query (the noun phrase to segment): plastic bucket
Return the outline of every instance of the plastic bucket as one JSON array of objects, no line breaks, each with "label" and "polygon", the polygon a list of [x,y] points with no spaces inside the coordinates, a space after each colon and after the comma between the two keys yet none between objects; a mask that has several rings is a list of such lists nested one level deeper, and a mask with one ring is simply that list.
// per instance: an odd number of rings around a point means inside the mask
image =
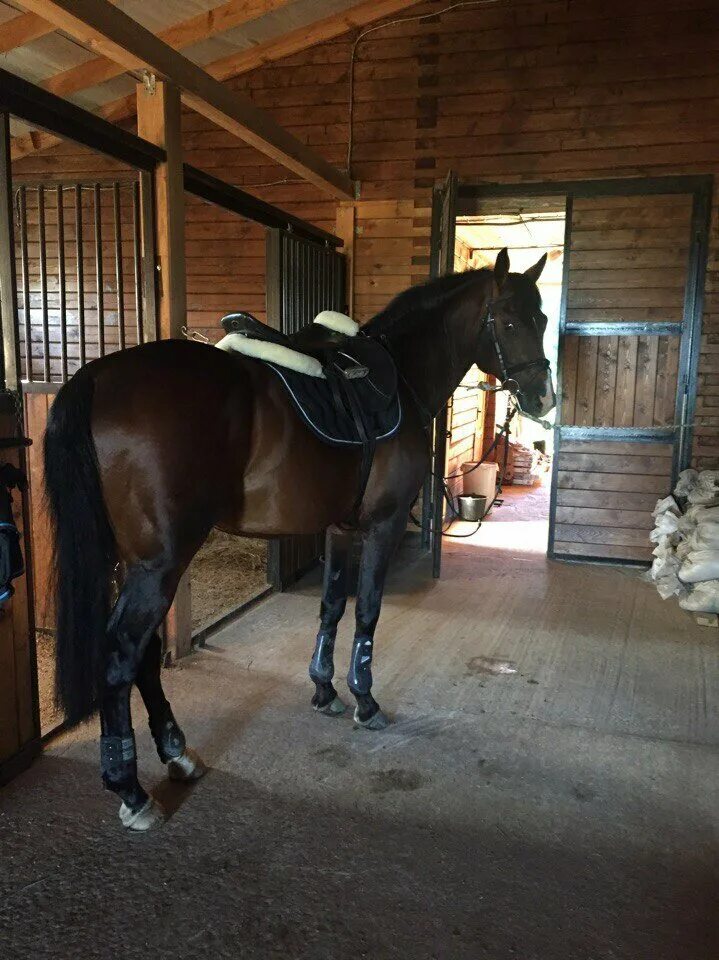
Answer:
[{"label": "plastic bucket", "polygon": [[494,497],[498,471],[498,464],[494,462],[481,463],[478,467],[475,461],[460,465],[463,476],[463,482],[462,491],[464,495],[477,495],[484,496],[488,502]]},{"label": "plastic bucket", "polygon": [[458,498],[459,508],[459,513],[462,520],[471,521],[480,521],[484,516],[487,504],[487,499],[484,495],[471,494],[466,495],[462,495]]}]

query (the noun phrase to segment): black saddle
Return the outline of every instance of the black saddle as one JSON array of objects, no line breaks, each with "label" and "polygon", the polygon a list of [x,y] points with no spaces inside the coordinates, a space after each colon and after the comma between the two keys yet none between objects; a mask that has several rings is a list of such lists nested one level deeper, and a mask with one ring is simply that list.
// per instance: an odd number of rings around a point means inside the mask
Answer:
[{"label": "black saddle", "polygon": [[360,334],[349,336],[331,330],[319,324],[310,324],[288,337],[246,313],[234,313],[223,317],[221,324],[226,333],[237,333],[252,339],[279,344],[317,359],[322,365],[324,379],[297,372],[269,361],[262,361],[280,378],[301,418],[317,437],[324,442],[337,447],[355,446],[362,449],[362,459],[359,494],[352,512],[356,513],[362,499],[371,468],[376,444],[395,435],[401,423],[401,407],[397,389],[397,371],[392,357],[380,342]]},{"label": "black saddle", "polygon": [[387,401],[395,398],[397,391],[397,375],[394,362],[382,343],[362,335],[350,336],[339,333],[316,323],[311,323],[292,335],[288,336],[260,321],[249,313],[242,312],[226,315],[220,323],[227,333],[238,333],[253,339],[282,345],[301,353],[314,357],[322,364],[325,375],[330,381],[335,374],[352,383],[357,387],[358,399],[363,409],[369,413],[378,413],[386,409]]}]

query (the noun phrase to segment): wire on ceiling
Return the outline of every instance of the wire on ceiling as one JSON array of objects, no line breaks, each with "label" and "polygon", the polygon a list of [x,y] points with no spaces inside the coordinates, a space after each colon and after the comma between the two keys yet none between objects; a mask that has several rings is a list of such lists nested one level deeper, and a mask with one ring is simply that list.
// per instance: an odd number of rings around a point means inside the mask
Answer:
[{"label": "wire on ceiling", "polygon": [[493,5],[502,1],[500,0],[460,0],[441,9],[424,14],[404,17],[383,22],[360,32],[355,39],[351,51],[349,70],[349,127],[346,165],[348,176],[351,176],[352,153],[353,147],[354,94],[354,79],[356,56],[358,45],[368,35],[391,26],[412,22],[428,20],[461,8],[474,8]]}]

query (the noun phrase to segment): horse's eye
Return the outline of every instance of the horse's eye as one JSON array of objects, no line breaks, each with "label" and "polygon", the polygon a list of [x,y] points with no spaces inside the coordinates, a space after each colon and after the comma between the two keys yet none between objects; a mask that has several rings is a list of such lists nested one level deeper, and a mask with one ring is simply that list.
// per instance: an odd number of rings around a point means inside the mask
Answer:
[{"label": "horse's eye", "polygon": [[509,332],[510,331],[514,330],[514,324],[512,323],[508,323],[506,324],[506,328]]}]

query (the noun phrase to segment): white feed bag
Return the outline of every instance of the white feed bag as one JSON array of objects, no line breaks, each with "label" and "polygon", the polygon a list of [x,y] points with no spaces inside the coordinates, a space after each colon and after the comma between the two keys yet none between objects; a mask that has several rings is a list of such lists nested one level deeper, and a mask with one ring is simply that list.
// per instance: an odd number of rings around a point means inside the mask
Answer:
[{"label": "white feed bag", "polygon": [[700,472],[696,481],[693,487],[688,494],[688,499],[690,503],[697,504],[705,504],[710,502],[716,498],[719,493],[719,471],[711,471],[707,470]]},{"label": "white feed bag", "polygon": [[652,512],[652,516],[656,517],[665,512],[672,510],[676,512],[677,505],[673,496],[670,495],[662,499],[658,500]]},{"label": "white feed bag", "polygon": [[698,471],[690,468],[680,472],[678,481],[674,489],[674,494],[678,497],[687,497],[694,488],[697,482],[699,475]]},{"label": "white feed bag", "polygon": [[688,589],[679,581],[676,573],[671,573],[656,580],[656,585],[657,591],[662,599],[666,600],[672,596],[686,594]]},{"label": "white feed bag", "polygon": [[680,517],[675,512],[669,511],[665,511],[658,516],[656,520],[656,524],[650,535],[651,542],[658,542],[662,536],[675,533],[678,529]]},{"label": "white feed bag", "polygon": [[719,580],[712,580],[699,584],[691,590],[687,596],[680,598],[679,604],[683,609],[694,612],[713,613],[719,613]]},{"label": "white feed bag", "polygon": [[685,583],[695,583],[719,579],[719,551],[711,550],[697,550],[690,553],[682,564],[679,573],[680,580]]},{"label": "white feed bag", "polygon": [[684,540],[676,546],[675,554],[680,560],[684,560],[694,548],[690,539],[688,540]]}]

